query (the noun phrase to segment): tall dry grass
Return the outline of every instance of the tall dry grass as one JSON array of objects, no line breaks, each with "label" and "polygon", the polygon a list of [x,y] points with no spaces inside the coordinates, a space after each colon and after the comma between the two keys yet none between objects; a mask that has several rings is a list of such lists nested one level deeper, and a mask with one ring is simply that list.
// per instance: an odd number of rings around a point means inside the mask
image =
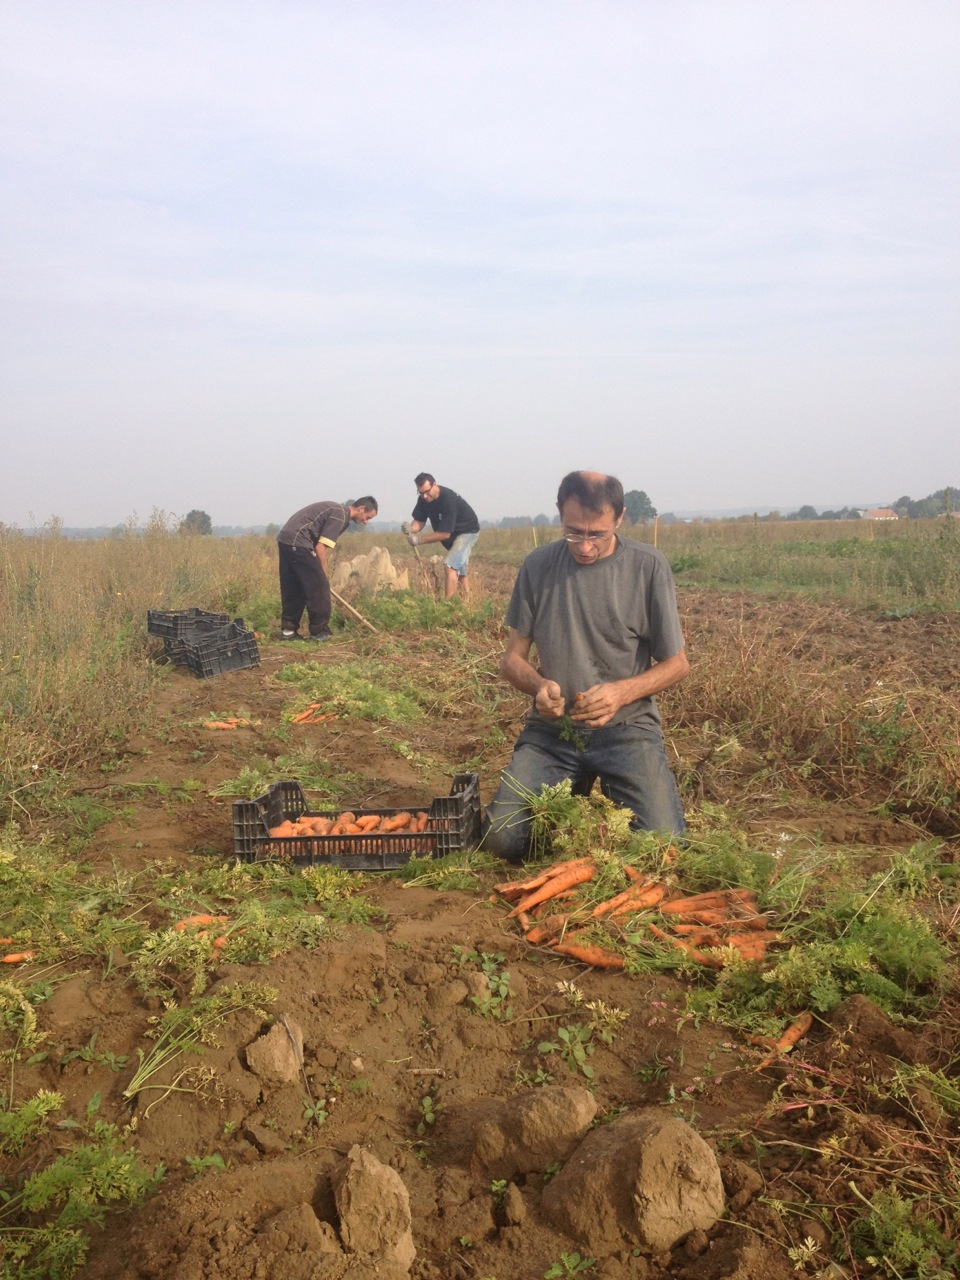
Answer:
[{"label": "tall dry grass", "polygon": [[156,645],[145,632],[147,610],[197,606],[233,614],[248,602],[269,598],[271,574],[275,579],[275,552],[268,539],[225,540],[172,534],[159,517],[143,532],[98,541],[72,541],[61,536],[56,524],[31,539],[9,529],[0,530],[0,819],[29,816],[43,792],[56,785],[61,772],[96,760],[106,744],[128,731],[161,671],[149,658]]}]

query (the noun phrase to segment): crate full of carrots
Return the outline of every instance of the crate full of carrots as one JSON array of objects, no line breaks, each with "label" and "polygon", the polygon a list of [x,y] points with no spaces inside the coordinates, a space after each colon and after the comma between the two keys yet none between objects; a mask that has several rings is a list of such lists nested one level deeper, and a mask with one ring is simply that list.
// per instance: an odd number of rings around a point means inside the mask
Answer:
[{"label": "crate full of carrots", "polygon": [[403,866],[412,858],[439,857],[475,846],[479,842],[481,817],[478,774],[457,774],[448,796],[434,798],[428,807],[328,810],[311,813],[300,784],[292,779],[274,782],[262,796],[250,801],[233,803],[234,853],[239,861],[254,862],[285,860],[301,866],[328,865],[360,871],[383,871]]}]

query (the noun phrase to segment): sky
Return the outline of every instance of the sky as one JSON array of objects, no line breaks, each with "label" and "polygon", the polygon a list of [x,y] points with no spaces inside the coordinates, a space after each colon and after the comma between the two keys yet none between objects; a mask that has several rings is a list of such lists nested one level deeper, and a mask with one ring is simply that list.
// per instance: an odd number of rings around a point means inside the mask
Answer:
[{"label": "sky", "polygon": [[408,519],[420,470],[462,494],[484,520],[553,512],[558,481],[575,467],[611,472],[665,513],[874,505],[960,483],[960,144],[960,9],[954,0],[579,0],[163,0],[0,0],[0,432],[0,522],[27,529],[55,517],[68,526],[110,526],[203,509],[216,525],[280,524],[307,502],[375,495],[382,520]]}]

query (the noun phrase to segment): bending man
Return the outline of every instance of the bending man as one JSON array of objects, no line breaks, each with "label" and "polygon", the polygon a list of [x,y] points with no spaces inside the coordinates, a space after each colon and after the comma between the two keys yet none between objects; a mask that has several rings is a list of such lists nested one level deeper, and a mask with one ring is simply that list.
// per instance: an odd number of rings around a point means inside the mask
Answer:
[{"label": "bending man", "polygon": [[[577,470],[562,479],[557,501],[564,536],[529,553],[521,567],[505,617],[510,631],[499,671],[515,688],[530,695],[533,704],[488,811],[484,847],[509,861],[521,862],[529,851],[530,813],[523,795],[570,778],[576,788],[588,787],[597,776],[604,794],[619,806],[633,810],[637,829],[679,833],[686,827],[676,784],[667,764],[655,694],[679,682],[689,672],[670,565],[658,549],[618,536],[624,510],[623,487],[615,477]],[[535,645],[539,667],[530,660]]]},{"label": "bending man", "polygon": [[[281,603],[281,639],[289,640],[327,641],[330,637],[331,596],[328,575],[328,557],[337,540],[351,522],[364,525],[377,514],[378,504],[372,496],[366,496],[346,505],[330,501],[319,501],[303,508],[290,517],[277,536]],[[308,615],[309,635],[303,638],[298,632],[304,608]]]}]

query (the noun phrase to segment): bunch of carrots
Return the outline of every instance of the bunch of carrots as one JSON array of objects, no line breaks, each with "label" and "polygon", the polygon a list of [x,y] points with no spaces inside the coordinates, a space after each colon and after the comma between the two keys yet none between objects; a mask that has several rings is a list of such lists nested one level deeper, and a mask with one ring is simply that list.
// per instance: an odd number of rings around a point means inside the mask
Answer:
[{"label": "bunch of carrots", "polygon": [[[229,918],[224,915],[198,914],[183,918],[172,925],[173,931],[182,932],[193,929],[198,937],[207,938],[211,932],[216,932],[215,926],[226,924]],[[213,945],[214,951],[220,951],[226,945],[228,938],[226,933],[213,937]],[[235,932],[242,932],[241,928]]]},{"label": "bunch of carrots", "polygon": [[423,832],[427,825],[429,816],[424,810],[413,813],[405,811],[389,816],[370,814],[359,816],[348,810],[334,818],[305,815],[294,821],[288,819],[279,825],[268,830],[271,838],[288,838],[298,836],[328,836],[384,834],[392,833],[413,834]]},{"label": "bunch of carrots", "polygon": [[760,911],[752,889],[723,889],[687,896],[676,896],[676,888],[645,876],[626,864],[623,869],[631,883],[621,893],[591,906],[577,903],[578,888],[596,877],[597,867],[591,856],[556,863],[530,879],[496,885],[497,892],[513,904],[508,918],[516,918],[530,944],[550,946],[557,952],[598,968],[622,969],[626,966],[622,954],[587,939],[586,932],[596,924],[618,924],[631,917],[631,931],[645,928],[651,937],[677,948],[696,963],[715,968],[722,967],[733,948],[744,959],[763,961],[769,945],[781,936],[768,927],[768,917]]},{"label": "bunch of carrots", "polygon": [[210,720],[203,722],[203,728],[213,730],[232,730],[242,727],[248,727],[252,724],[250,720],[240,717],[230,717],[223,720]]},{"label": "bunch of carrots", "polygon": [[295,724],[304,723],[319,723],[329,721],[336,719],[335,713],[323,713],[323,709],[322,704],[318,702],[313,702],[304,711],[292,717],[291,722]]}]

